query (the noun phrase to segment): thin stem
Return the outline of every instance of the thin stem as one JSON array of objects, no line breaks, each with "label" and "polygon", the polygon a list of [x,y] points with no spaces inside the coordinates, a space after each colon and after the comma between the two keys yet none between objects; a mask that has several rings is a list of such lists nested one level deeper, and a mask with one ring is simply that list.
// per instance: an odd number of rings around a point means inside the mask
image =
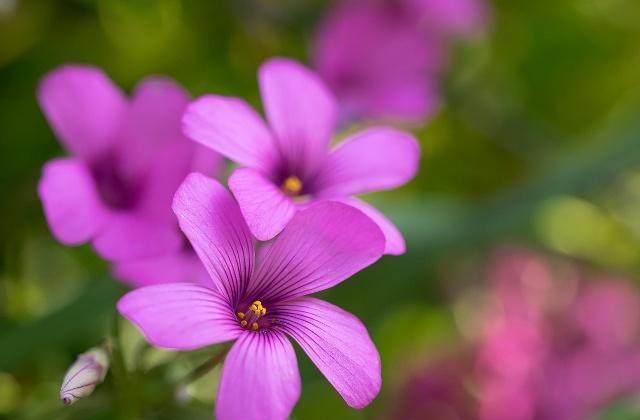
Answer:
[{"label": "thin stem", "polygon": [[210,359],[209,359],[202,364],[198,366],[179,381],[179,383],[183,384],[187,384],[192,382],[198,379],[203,376],[218,365],[224,358],[229,351],[229,347],[227,345],[222,349]]}]

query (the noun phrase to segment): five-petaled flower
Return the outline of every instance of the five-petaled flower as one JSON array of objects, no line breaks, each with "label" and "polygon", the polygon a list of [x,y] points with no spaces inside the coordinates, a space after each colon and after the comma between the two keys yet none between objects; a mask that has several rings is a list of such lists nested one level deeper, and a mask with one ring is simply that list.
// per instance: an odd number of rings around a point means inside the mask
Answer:
[{"label": "five-petaled flower", "polygon": [[130,100],[98,69],[86,66],[64,66],[45,75],[38,92],[39,103],[55,133],[72,157],[53,159],[45,165],[38,189],[48,223],[55,237],[64,244],[74,245],[90,241],[101,256],[116,263],[114,269],[118,276],[134,285],[183,280],[199,280],[207,277],[201,265],[182,237],[171,209],[172,196],[185,176],[193,170],[214,171],[221,158],[209,150],[187,140],[181,133],[180,118],[190,99],[186,92],[169,79],[157,77],[149,78],[139,84]]},{"label": "five-petaled flower", "polygon": [[217,419],[284,419],[289,415],[302,390],[294,349],[285,334],[295,340],[350,406],[360,408],[370,403],[381,388],[381,371],[379,355],[364,326],[356,317],[333,305],[307,295],[332,287],[379,259],[383,253],[385,242],[383,234],[376,224],[359,210],[339,202],[317,203],[297,213],[280,235],[258,247],[231,194],[219,183],[200,174],[191,174],[185,181],[174,197],[174,209],[182,229],[203,262],[211,277],[210,286],[185,283],[155,285],[137,289],[124,296],[118,303],[119,312],[139,327],[151,344],[160,347],[181,350],[189,350],[236,339],[225,360],[216,405]]},{"label": "five-petaled flower", "polygon": [[235,170],[229,179],[229,186],[238,202],[250,230],[258,240],[270,240],[282,230],[298,211],[320,200],[342,201],[363,211],[377,223],[386,237],[385,254],[402,254],[405,249],[404,239],[395,226],[376,209],[351,195],[398,187],[409,181],[416,174],[420,153],[418,143],[411,134],[387,127],[374,127],[351,135],[332,150],[328,149],[336,124],[336,102],[318,76],[298,63],[287,59],[271,59],[262,65],[259,71],[261,94],[270,129],[247,103],[240,99],[209,95],[205,95],[190,104],[183,118],[185,135],[244,166]]}]

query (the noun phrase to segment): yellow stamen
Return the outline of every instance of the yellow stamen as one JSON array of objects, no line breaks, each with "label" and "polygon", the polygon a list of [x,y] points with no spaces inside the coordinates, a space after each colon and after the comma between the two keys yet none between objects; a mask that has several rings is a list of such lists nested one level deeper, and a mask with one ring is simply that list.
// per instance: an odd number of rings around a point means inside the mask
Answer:
[{"label": "yellow stamen", "polygon": [[259,327],[258,323],[256,322],[252,323],[252,327],[251,325],[252,330],[257,331]]},{"label": "yellow stamen", "polygon": [[242,327],[246,327],[248,323],[247,322],[246,320],[242,320],[240,323],[240,324]]},{"label": "yellow stamen", "polygon": [[243,320],[245,318],[245,314],[242,312],[238,312],[237,315],[238,319]]},{"label": "yellow stamen", "polygon": [[294,176],[290,176],[286,178],[281,187],[284,192],[289,195],[294,196],[299,195],[302,190],[302,181],[298,177]]}]

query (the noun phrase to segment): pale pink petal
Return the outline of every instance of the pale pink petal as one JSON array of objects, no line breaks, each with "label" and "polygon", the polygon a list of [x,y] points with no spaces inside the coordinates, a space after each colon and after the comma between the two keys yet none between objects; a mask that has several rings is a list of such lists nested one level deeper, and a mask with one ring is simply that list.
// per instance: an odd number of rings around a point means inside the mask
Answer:
[{"label": "pale pink petal", "polygon": [[276,300],[306,295],[326,289],[339,283],[378,260],[384,251],[385,241],[383,234],[376,224],[362,212],[350,206],[336,202],[320,202],[298,212],[279,236],[261,248],[259,263],[247,294],[253,296],[257,299]]},{"label": "pale pink petal", "polygon": [[[125,123],[120,136],[118,146],[118,163],[125,177],[145,177],[151,166],[158,161],[158,155],[169,146],[175,149],[175,143],[182,143],[187,150],[192,150],[191,144],[182,133],[181,126],[181,118],[189,102],[189,95],[185,90],[169,78],[157,77],[150,77],[140,82],[136,87],[132,97],[129,111],[125,118]],[[177,168],[181,169],[181,181],[188,171],[190,158],[182,159],[175,157],[174,161],[181,162],[181,167],[174,163],[170,174],[177,173]]]},{"label": "pale pink petal", "polygon": [[190,138],[201,144],[210,148],[236,162],[244,166],[259,168],[268,170],[272,168],[277,158],[277,151],[270,132],[265,125],[260,115],[241,99],[210,95],[206,95],[196,100],[190,104],[183,118],[183,132]]},{"label": "pale pink petal", "polygon": [[405,0],[410,11],[417,17],[424,28],[438,35],[449,36],[471,37],[481,34],[486,25],[490,15],[486,1],[478,0]]},{"label": "pale pink petal", "polygon": [[151,220],[143,214],[124,212],[113,212],[105,222],[103,227],[93,240],[93,245],[96,250],[103,258],[113,261],[121,261],[136,258],[143,258],[162,254],[178,250],[182,245],[182,239],[175,220],[161,223]]},{"label": "pale pink petal", "polygon": [[411,134],[391,128],[383,127],[374,127],[358,133],[346,139],[330,154],[329,158],[318,176],[317,184],[318,194],[324,197],[338,197],[374,191],[391,189],[401,186],[413,178],[417,171],[420,157],[420,151],[418,143]]},{"label": "pale pink petal", "polygon": [[292,199],[283,193],[277,186],[258,171],[248,168],[241,168],[234,171],[229,179],[229,187],[237,200],[243,215],[251,231],[256,238],[262,241],[269,240],[280,233],[295,213],[296,207]]},{"label": "pale pink petal", "polygon": [[120,299],[117,305],[118,311],[126,318],[137,326],[152,345],[163,348],[181,350],[190,350],[235,339],[242,333],[241,329],[228,302],[214,290],[199,285],[184,283],[165,284],[143,287],[128,293]]},{"label": "pale pink petal", "polygon": [[401,255],[406,251],[405,241],[401,233],[398,229],[387,217],[374,207],[367,203],[356,198],[347,198],[338,200],[359,209],[374,221],[382,231],[385,237],[386,242],[384,254]]},{"label": "pale pink petal", "polygon": [[242,296],[253,270],[255,255],[254,240],[233,197],[220,183],[199,173],[191,173],[177,191],[174,199],[173,208],[182,230],[189,240],[220,291],[233,303]]},{"label": "pale pink petal", "polygon": [[49,226],[57,240],[68,245],[80,244],[89,240],[100,230],[107,216],[107,211],[101,203],[96,187],[89,170],[83,161],[76,159],[70,158],[66,159],[56,159],[49,162],[44,166],[42,176],[39,182],[38,191]]},{"label": "pale pink petal", "polygon": [[368,405],[380,391],[382,381],[380,357],[376,348],[363,324],[354,316],[338,307],[318,299],[305,297],[279,304],[274,308],[278,323],[278,327],[294,338],[318,368],[351,407],[362,408]]},{"label": "pale pink petal", "polygon": [[201,262],[194,252],[187,250],[180,250],[180,251],[163,255],[121,262],[114,264],[113,270],[116,277],[128,284],[134,287],[140,287],[158,284],[182,282],[199,284],[206,287],[215,288],[213,281],[209,276]]},{"label": "pale pink petal", "polygon": [[67,65],[59,68],[47,74],[43,79],[38,90],[38,99],[40,106],[57,136],[71,153],[86,158],[94,158],[100,155],[113,145],[127,109],[127,103],[124,95],[101,70],[93,67],[77,65]]},{"label": "pale pink petal", "polygon": [[313,172],[324,159],[327,153],[327,148],[335,129],[337,114],[335,99],[317,75],[302,65],[292,60],[278,58],[269,60],[262,65],[259,71],[259,81],[264,108],[270,125],[275,135],[277,143],[285,161],[286,168],[293,175],[301,177]]},{"label": "pale pink petal", "polygon": [[295,353],[292,345],[282,332],[274,331],[263,332],[245,332],[234,345],[227,356],[223,366],[216,403],[216,418],[220,420],[244,419],[249,420],[284,420],[288,418],[300,395],[301,389],[300,377]]}]

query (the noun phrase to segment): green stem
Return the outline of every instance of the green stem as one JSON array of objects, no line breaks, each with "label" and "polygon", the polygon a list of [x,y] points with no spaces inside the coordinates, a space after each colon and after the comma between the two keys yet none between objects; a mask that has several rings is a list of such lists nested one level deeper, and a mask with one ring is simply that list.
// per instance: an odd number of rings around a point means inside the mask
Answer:
[{"label": "green stem", "polygon": [[187,384],[192,382],[198,379],[203,376],[217,366],[224,359],[230,348],[226,346],[222,349],[210,359],[209,359],[197,367],[182,378],[179,383],[183,384]]}]

